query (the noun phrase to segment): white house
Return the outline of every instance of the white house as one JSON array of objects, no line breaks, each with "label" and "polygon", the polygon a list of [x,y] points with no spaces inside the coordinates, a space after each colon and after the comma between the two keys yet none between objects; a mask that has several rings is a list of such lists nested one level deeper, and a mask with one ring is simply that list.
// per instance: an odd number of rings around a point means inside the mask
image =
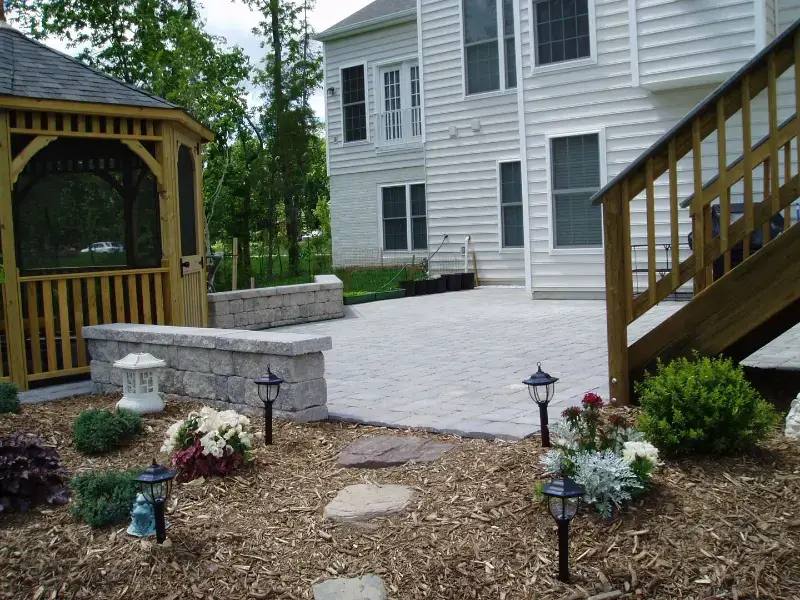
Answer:
[{"label": "white house", "polygon": [[[342,263],[363,252],[379,252],[384,256],[427,256],[447,236],[439,255],[458,257],[468,235],[482,283],[525,284],[536,298],[595,298],[604,294],[603,234],[601,209],[590,204],[592,196],[800,15],[799,0],[377,0],[316,37],[324,43],[327,130],[334,260]],[[645,202],[632,203],[633,243],[645,243]],[[669,216],[668,181],[656,181],[656,231],[660,237],[659,215]],[[741,133],[733,118],[727,124],[728,152],[731,157],[741,154]],[[714,136],[704,141],[702,162],[710,168],[718,164]],[[754,140],[767,133],[766,98],[758,97],[765,110],[753,123]],[[682,198],[692,193],[692,180],[678,177]],[[779,79],[779,91],[794,85],[790,72]],[[782,106],[782,119],[796,111],[793,106]],[[662,235],[669,242],[667,222]],[[788,104],[789,93],[779,97]]]}]

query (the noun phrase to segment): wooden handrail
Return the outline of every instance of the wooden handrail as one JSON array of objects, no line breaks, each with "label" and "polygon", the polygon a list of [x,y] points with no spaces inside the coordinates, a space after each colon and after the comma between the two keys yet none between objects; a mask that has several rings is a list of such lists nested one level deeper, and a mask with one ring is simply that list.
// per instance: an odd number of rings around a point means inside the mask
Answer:
[{"label": "wooden handrail", "polygon": [[[627,366],[627,326],[693,279],[694,293],[698,294],[732,271],[734,250],[737,263],[751,256],[753,235],[761,232],[762,246],[771,242],[773,218],[783,213],[785,227],[790,225],[789,207],[800,194],[800,24],[800,18],[711,94],[592,198],[593,205],[603,205],[610,382],[611,397],[626,403],[629,392]],[[656,229],[657,201],[656,180],[667,174],[671,256],[669,269],[658,269]],[[635,272],[631,267],[631,202],[635,199],[644,202],[647,269]],[[778,123],[778,77],[793,67],[795,104],[792,116]],[[766,91],[769,133],[752,144],[752,100]],[[734,161],[728,162],[727,120],[741,111],[742,153]],[[679,208],[688,208],[692,227],[692,254],[681,261],[680,249]],[[678,162],[691,154],[692,193],[680,200],[678,186]],[[744,181],[743,218],[731,223],[732,187]],[[716,140],[713,157],[703,153],[703,141],[716,131]],[[719,230],[714,232],[712,204],[719,202]],[[754,173],[757,169],[763,188],[754,186]],[[792,161],[792,143],[798,144],[796,162]],[[703,176],[713,168],[717,172],[708,179]],[[634,276],[637,284],[634,294]]]},{"label": "wooden handrail", "polygon": [[100,271],[87,271],[55,274],[41,275],[23,276],[19,278],[19,282],[30,282],[53,281],[64,279],[71,279],[92,278],[137,275],[161,273],[166,273],[170,270],[165,267],[153,267],[155,268],[110,270]]}]

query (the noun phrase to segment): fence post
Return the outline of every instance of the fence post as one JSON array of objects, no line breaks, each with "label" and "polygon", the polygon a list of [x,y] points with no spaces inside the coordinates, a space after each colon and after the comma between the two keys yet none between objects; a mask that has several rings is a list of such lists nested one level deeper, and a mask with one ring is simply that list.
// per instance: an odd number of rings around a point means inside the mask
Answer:
[{"label": "fence post", "polygon": [[606,293],[607,331],[609,378],[609,391],[612,403],[616,405],[628,405],[630,400],[628,357],[626,306],[632,300],[626,297],[627,288],[624,256],[626,251],[624,227],[628,226],[624,219],[622,202],[629,200],[622,197],[619,184],[608,192],[603,208],[603,216],[605,239]]},{"label": "fence post", "polygon": [[238,238],[234,236],[233,241],[233,257],[232,280],[232,285],[231,290],[236,292],[238,281]]}]

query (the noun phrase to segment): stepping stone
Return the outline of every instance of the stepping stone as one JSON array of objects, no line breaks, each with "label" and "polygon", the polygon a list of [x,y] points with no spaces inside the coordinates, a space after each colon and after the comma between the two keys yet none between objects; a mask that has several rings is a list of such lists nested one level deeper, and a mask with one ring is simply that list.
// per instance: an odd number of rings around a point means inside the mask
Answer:
[{"label": "stepping stone", "polygon": [[452,444],[436,442],[422,437],[384,435],[380,436],[360,438],[348,445],[340,454],[337,465],[343,467],[372,468],[381,468],[402,465],[412,461],[419,463],[430,463],[435,461],[448,451],[456,446]]},{"label": "stepping stone", "polygon": [[314,600],[387,600],[388,596],[382,579],[375,575],[367,575],[361,578],[341,578],[324,581],[313,586]]},{"label": "stepping stone", "polygon": [[408,486],[393,484],[382,485],[368,484],[358,484],[345,487],[337,495],[324,509],[324,518],[330,520],[351,522],[366,521],[376,517],[395,515],[405,512],[415,495],[414,489]]}]

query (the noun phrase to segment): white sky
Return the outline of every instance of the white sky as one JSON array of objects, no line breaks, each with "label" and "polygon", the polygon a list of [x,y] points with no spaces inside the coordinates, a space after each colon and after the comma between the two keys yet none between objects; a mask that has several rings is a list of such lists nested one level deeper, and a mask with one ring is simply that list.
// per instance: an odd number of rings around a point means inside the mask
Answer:
[{"label": "white sky", "polygon": [[[203,5],[201,12],[206,22],[206,28],[210,33],[226,38],[229,45],[239,45],[254,64],[258,64],[264,52],[260,47],[258,38],[253,35],[251,30],[258,21],[259,15],[254,13],[240,0],[201,0]],[[311,13],[311,24],[316,32],[325,30],[370,3],[373,0],[317,0],[315,9]],[[324,97],[321,89],[311,98],[311,105],[320,119],[324,118]],[[49,45],[70,53],[75,53],[58,41],[50,40]]]}]

